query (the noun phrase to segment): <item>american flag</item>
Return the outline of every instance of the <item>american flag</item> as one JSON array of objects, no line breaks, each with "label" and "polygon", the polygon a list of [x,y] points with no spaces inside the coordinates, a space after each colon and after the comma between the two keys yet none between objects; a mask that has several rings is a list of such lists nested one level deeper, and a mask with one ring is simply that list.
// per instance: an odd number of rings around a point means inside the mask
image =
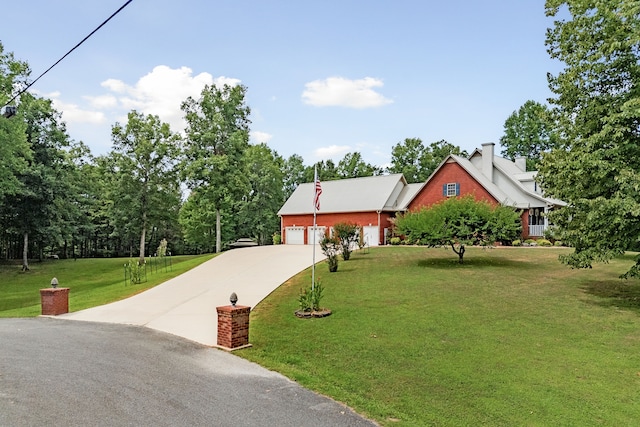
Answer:
[{"label": "american flag", "polygon": [[316,168],[314,171],[315,178],[314,179],[315,185],[314,204],[315,210],[320,210],[320,196],[322,193],[322,189],[320,181],[318,177],[317,170]]}]

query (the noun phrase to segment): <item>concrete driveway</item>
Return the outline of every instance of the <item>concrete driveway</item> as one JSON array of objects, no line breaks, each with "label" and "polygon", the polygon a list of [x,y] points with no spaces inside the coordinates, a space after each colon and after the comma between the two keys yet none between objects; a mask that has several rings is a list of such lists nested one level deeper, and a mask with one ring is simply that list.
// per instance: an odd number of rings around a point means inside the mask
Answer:
[{"label": "concrete driveway", "polygon": [[[238,305],[254,307],[280,285],[290,278],[313,264],[313,247],[309,245],[273,245],[236,249],[225,252],[209,261],[183,274],[160,285],[125,300],[85,310],[58,316],[65,319],[138,325],[177,335],[202,344],[213,346],[217,345],[217,306],[229,305],[229,297],[233,291],[239,296]],[[316,262],[326,258],[317,247],[315,256]]]}]

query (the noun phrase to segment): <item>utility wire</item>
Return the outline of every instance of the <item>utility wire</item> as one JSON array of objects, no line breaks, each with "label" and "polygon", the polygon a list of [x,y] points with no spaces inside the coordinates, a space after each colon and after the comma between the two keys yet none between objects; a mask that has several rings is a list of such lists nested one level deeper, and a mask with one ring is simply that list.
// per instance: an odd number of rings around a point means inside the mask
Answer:
[{"label": "utility wire", "polygon": [[8,106],[12,102],[19,96],[26,91],[33,85],[42,77],[46,74],[88,39],[109,21],[125,8],[125,7],[134,0],[129,0],[124,4],[107,19],[77,44],[63,56],[45,71],[32,82],[19,92],[3,106]]}]

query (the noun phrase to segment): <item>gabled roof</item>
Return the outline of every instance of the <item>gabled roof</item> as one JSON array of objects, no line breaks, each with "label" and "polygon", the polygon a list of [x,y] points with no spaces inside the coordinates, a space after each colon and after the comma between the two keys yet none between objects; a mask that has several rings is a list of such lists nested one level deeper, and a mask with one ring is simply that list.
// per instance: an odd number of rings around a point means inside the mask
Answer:
[{"label": "gabled roof", "polygon": [[[402,174],[393,174],[358,178],[327,181],[321,181],[322,192],[320,199],[320,209],[316,213],[323,214],[330,213],[384,211],[393,211],[402,210],[411,199],[415,196],[414,187],[407,184],[406,180]],[[278,215],[308,214],[313,213],[314,183],[304,183],[299,185],[279,211]]]},{"label": "gabled roof", "polygon": [[[451,155],[446,158],[436,171],[451,158],[461,166],[493,196],[498,201],[504,205],[524,209],[530,207],[532,199],[542,204],[554,205],[558,205],[562,206],[567,204],[559,200],[547,197],[526,188],[523,184],[524,181],[531,181],[535,179],[536,171],[523,172],[514,162],[499,156],[493,156],[492,163],[493,168],[500,173],[500,177],[506,179],[510,185],[499,185],[487,178],[485,174],[470,161],[475,156],[482,156],[482,150],[476,149],[467,159],[455,155]],[[494,181],[498,176],[494,172]]]}]

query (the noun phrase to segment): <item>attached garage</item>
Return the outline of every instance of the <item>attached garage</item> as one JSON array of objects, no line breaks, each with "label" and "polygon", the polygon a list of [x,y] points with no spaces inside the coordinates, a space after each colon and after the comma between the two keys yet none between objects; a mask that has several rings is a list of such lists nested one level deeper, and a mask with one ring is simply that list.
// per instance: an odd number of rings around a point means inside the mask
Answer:
[{"label": "attached garage", "polygon": [[304,241],[305,227],[286,227],[285,232],[285,244],[296,244],[303,245]]},{"label": "attached garage", "polygon": [[[319,244],[321,240],[324,236],[325,235],[326,227],[324,226],[317,226],[316,229],[316,233],[315,244]],[[314,230],[313,226],[309,226],[307,230],[308,230],[307,235],[307,244],[313,244],[314,242],[313,230]]]},{"label": "attached garage", "polygon": [[379,240],[380,230],[378,226],[363,226],[363,240],[365,244],[370,247],[375,246],[379,246]]}]

